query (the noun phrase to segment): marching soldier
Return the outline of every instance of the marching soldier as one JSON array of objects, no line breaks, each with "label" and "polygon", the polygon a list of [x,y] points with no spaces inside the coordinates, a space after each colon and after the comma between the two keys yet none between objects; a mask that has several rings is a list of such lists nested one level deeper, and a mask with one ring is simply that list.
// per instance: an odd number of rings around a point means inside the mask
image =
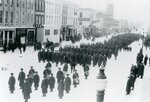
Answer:
[{"label": "marching soldier", "polygon": [[15,81],[15,76],[14,78],[13,74],[12,72],[8,82],[10,92],[13,93],[14,93],[16,80]]},{"label": "marching soldier", "polygon": [[56,77],[57,78],[57,82],[58,84],[61,79],[64,81],[64,74],[61,70],[61,68],[59,68],[59,72],[58,70]]},{"label": "marching soldier", "polygon": [[42,59],[42,52],[41,49],[38,53],[38,59],[40,63]]},{"label": "marching soldier", "polygon": [[37,71],[36,71],[34,77],[33,78],[34,82],[33,80],[34,84],[35,90],[37,90],[39,86],[39,84],[40,78]]},{"label": "marching soldier", "polygon": [[26,78],[22,87],[22,91],[25,101],[26,102],[28,102],[28,99],[30,99],[31,88],[29,82],[28,84],[27,80]]},{"label": "marching soldier", "polygon": [[135,79],[133,74],[132,74],[127,78],[129,78],[127,82],[126,89],[126,95],[130,94],[131,90],[132,87],[134,90],[134,81],[135,83],[134,79]]},{"label": "marching soldier", "polygon": [[47,76],[42,77],[44,78],[42,81],[41,87],[42,89],[43,97],[46,97],[46,95],[48,87],[48,81],[46,77]]},{"label": "marching soldier", "polygon": [[90,66],[86,65],[82,68],[84,68],[84,74],[86,80],[89,75],[89,67]]},{"label": "marching soldier", "polygon": [[49,60],[45,67],[46,68],[51,68],[52,66]]},{"label": "marching soldier", "polygon": [[64,83],[62,79],[61,78],[58,84],[58,95],[60,99],[64,96]]},{"label": "marching soldier", "polygon": [[69,74],[67,74],[67,77],[65,79],[65,89],[66,93],[70,93],[69,92],[71,88],[70,89],[71,85],[71,77],[70,79]]},{"label": "marching soldier", "polygon": [[50,92],[53,92],[53,90],[55,86],[55,78],[52,73],[49,79]]},{"label": "marching soldier", "polygon": [[22,68],[21,67],[21,72],[20,72],[18,77],[20,89],[22,88],[25,78],[25,73],[24,73]]},{"label": "marching soldier", "polygon": [[79,73],[78,75],[77,70],[75,70],[73,74],[73,83],[74,87],[78,87],[77,86],[79,83]]},{"label": "marching soldier", "polygon": [[32,75],[33,76],[35,72],[35,69],[34,71],[33,66],[30,66],[31,69],[29,71],[29,75]]},{"label": "marching soldier", "polygon": [[51,74],[51,69],[49,68],[45,68],[44,72],[43,70],[43,75],[46,76]]}]

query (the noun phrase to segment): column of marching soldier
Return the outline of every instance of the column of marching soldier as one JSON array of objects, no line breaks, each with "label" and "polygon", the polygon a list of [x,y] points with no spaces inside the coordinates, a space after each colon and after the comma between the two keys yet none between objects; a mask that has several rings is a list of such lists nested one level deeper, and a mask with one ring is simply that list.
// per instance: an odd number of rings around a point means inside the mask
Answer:
[{"label": "column of marching soldier", "polygon": [[[102,43],[90,44],[81,44],[80,47],[68,46],[67,46],[63,48],[60,46],[59,51],[48,49],[47,50],[43,49],[38,52],[38,58],[39,62],[43,61],[43,62],[47,61],[48,62],[45,68],[46,68],[43,72],[43,78],[41,86],[43,95],[43,97],[45,97],[47,92],[48,84],[50,87],[50,89],[52,92],[55,84],[55,78],[52,73],[51,64],[52,63],[56,63],[56,67],[60,62],[60,64],[64,64],[63,71],[59,68],[59,71],[58,71],[56,76],[58,85],[58,89],[59,97],[62,98],[63,96],[64,88],[66,91],[66,93],[69,93],[71,82],[71,77],[70,79],[68,72],[67,74],[68,68],[68,64],[70,64],[71,68],[71,72],[73,72],[73,84],[75,88],[79,83],[79,74],[77,73],[76,66],[78,64],[83,66],[84,74],[86,80],[89,74],[89,65],[93,64],[93,66],[99,65],[98,66],[99,68],[102,64],[105,67],[108,58],[109,60],[113,54],[114,55],[116,60],[119,51],[123,50],[122,49],[140,38],[141,37],[137,35],[133,35],[129,34],[131,35],[121,35],[114,37],[107,42]],[[25,102],[27,102],[30,97],[32,83],[34,82],[34,86],[36,91],[39,85],[39,77],[38,72],[34,71],[32,66],[26,79],[25,78],[25,74],[22,68],[18,78],[20,87],[22,90],[24,96]],[[15,88],[15,78],[13,77],[13,73],[11,73],[11,76],[9,80],[9,86],[11,93],[13,93]]]},{"label": "column of marching soldier", "polygon": [[[144,71],[145,67],[147,64],[148,57],[146,54],[144,58],[144,56],[142,52],[143,52],[141,48],[140,51],[137,55],[136,61],[136,65],[134,65],[132,64],[129,77],[128,78],[126,88],[126,95],[130,94],[131,90],[135,90],[134,89],[135,82],[137,78],[141,78],[142,79],[144,75]],[[149,59],[149,66],[150,64],[150,57]]]}]

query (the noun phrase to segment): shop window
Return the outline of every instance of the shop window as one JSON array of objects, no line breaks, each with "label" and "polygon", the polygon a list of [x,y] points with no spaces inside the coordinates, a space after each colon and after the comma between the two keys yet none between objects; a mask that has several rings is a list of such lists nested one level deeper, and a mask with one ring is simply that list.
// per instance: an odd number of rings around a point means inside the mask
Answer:
[{"label": "shop window", "polygon": [[17,0],[17,7],[19,7],[19,0]]},{"label": "shop window", "polygon": [[80,22],[79,25],[82,25],[82,22]]},{"label": "shop window", "polygon": [[0,23],[2,23],[3,19],[2,21],[3,17],[3,11],[0,11]]},{"label": "shop window", "polygon": [[50,30],[46,29],[45,31],[45,35],[50,35]]},{"label": "shop window", "polygon": [[10,0],[10,5],[13,5],[13,0]]},{"label": "shop window", "polygon": [[5,23],[8,23],[8,12],[6,11]]},{"label": "shop window", "polygon": [[82,12],[80,12],[80,16],[82,19],[83,14],[82,16]]},{"label": "shop window", "polygon": [[9,39],[12,39],[12,31],[10,31],[9,34]]},{"label": "shop window", "polygon": [[11,12],[11,20],[10,21],[12,25],[13,22],[13,12]]},{"label": "shop window", "polygon": [[55,29],[54,31],[54,35],[58,35],[58,29]]}]

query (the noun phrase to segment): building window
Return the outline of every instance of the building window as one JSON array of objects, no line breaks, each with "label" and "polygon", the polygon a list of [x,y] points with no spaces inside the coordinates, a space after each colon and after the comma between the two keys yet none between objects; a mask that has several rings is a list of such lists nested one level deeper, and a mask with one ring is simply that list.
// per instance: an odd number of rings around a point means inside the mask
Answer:
[{"label": "building window", "polygon": [[16,23],[18,26],[19,20],[19,12],[17,10],[16,15]]},{"label": "building window", "polygon": [[23,9],[25,6],[25,1],[21,1],[23,2]]},{"label": "building window", "polygon": [[81,11],[80,14],[81,19],[83,15]]},{"label": "building window", "polygon": [[2,4],[2,0],[0,0],[0,4]]},{"label": "building window", "polygon": [[28,0],[27,3],[27,7],[29,10],[30,6],[30,1]]},{"label": "building window", "polygon": [[10,22],[12,25],[13,21],[13,12],[11,12],[11,18]]},{"label": "building window", "polygon": [[39,24],[41,24],[41,16],[39,16]]},{"label": "building window", "polygon": [[39,11],[41,11],[41,1],[39,1]]},{"label": "building window", "polygon": [[17,7],[19,7],[19,0],[17,0]]},{"label": "building window", "polygon": [[36,0],[36,10],[38,10],[38,5],[39,7],[38,3],[38,0]]},{"label": "building window", "polygon": [[82,25],[82,22],[80,22],[79,25]]},{"label": "building window", "polygon": [[29,13],[27,19],[29,22]]},{"label": "building window", "polygon": [[13,5],[13,0],[10,0],[10,5]]},{"label": "building window", "polygon": [[9,4],[9,2],[10,1],[6,0],[6,4]]},{"label": "building window", "polygon": [[45,30],[45,35],[50,35],[50,30],[48,29]]},{"label": "building window", "polygon": [[0,11],[0,23],[2,23],[3,19],[3,11]]},{"label": "building window", "polygon": [[58,35],[58,29],[54,29],[54,35]]},{"label": "building window", "polygon": [[8,12],[6,11],[5,23],[8,23]]},{"label": "building window", "polygon": [[42,11],[44,11],[44,2],[42,2]]},{"label": "building window", "polygon": [[24,20],[25,16],[24,12],[23,11],[22,23],[23,25],[24,23],[25,18]]},{"label": "building window", "polygon": [[36,24],[38,24],[38,16],[36,16]]}]

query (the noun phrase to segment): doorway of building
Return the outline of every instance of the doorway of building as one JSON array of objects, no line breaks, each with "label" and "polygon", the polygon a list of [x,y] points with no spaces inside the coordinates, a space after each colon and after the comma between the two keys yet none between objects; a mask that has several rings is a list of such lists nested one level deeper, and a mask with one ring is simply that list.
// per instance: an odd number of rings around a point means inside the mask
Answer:
[{"label": "doorway of building", "polygon": [[34,31],[28,31],[28,45],[33,45],[35,41],[35,36]]}]

